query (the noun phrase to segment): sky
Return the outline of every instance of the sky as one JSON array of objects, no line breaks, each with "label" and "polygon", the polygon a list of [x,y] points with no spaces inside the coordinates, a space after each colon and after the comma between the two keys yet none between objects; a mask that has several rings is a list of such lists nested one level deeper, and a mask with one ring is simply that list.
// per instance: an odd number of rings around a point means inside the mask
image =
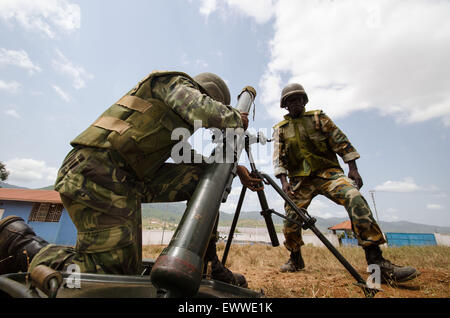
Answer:
[{"label": "sky", "polygon": [[[125,1],[23,0],[0,0],[0,158],[10,172],[8,183],[31,188],[44,187],[53,184],[58,169],[71,147],[69,142],[85,129],[106,109],[153,70],[178,70],[194,76],[202,72],[214,72],[226,80],[231,92],[233,106],[240,91],[249,84],[257,90],[255,117],[250,115],[250,128],[270,136],[274,125],[283,119],[285,111],[279,107],[281,89],[290,82],[297,82],[305,86],[309,99],[307,110],[322,109],[344,132],[361,155],[357,163],[364,185],[361,191],[379,221],[406,221],[450,227],[450,185],[448,167],[450,146],[450,1],[437,0],[341,1],[315,0],[182,0],[160,1],[129,0]],[[309,208],[310,214],[322,217],[346,217],[346,209],[318,195]],[[272,157],[273,144],[252,146],[258,169],[273,176]],[[241,188],[240,182],[235,180],[231,194],[220,209],[226,212],[234,212]],[[203,130],[190,138],[197,151],[208,154],[209,134]],[[265,187],[269,206],[283,213],[283,203],[273,190]],[[260,209],[256,194],[249,193],[244,202],[243,211],[256,211]],[[249,166],[244,156],[240,163]],[[340,160],[345,172],[349,168]]]}]

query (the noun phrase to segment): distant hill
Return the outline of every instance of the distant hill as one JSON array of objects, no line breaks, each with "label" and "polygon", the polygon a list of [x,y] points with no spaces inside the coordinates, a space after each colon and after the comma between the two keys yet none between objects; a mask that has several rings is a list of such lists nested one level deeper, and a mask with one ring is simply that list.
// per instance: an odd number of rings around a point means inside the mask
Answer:
[{"label": "distant hill", "polygon": [[[153,218],[170,223],[179,223],[186,208],[186,203],[176,202],[174,203],[151,203],[143,204],[142,213],[142,218]],[[416,223],[405,221],[390,222],[380,221],[379,224],[383,232],[418,233],[439,233],[450,234],[450,227],[436,226]],[[265,225],[264,219],[259,212],[246,212],[242,211],[239,220],[239,226],[260,227]],[[317,220],[316,225],[320,230],[325,232],[330,227],[348,219],[346,218],[326,218],[316,217]],[[233,220],[234,214],[220,212],[219,226],[230,226]],[[277,229],[282,225],[283,220],[280,216],[273,215],[272,219]],[[7,188],[20,188],[27,189],[27,188],[9,184],[0,181],[0,187]],[[47,186],[38,190],[53,190],[54,186]]]},{"label": "distant hill", "polygon": [[[11,188],[24,189],[28,189],[30,188],[20,186],[16,186],[16,185],[9,184],[5,182],[0,181],[0,188]],[[54,190],[54,186],[52,185],[49,186],[35,189],[36,190]]]},{"label": "distant hill", "polygon": [[24,189],[28,189],[25,187],[23,187],[9,184],[5,182],[0,181],[0,188],[13,188]]},{"label": "distant hill", "polygon": [[[173,223],[178,223],[180,220],[186,208],[186,204],[182,203],[152,203],[143,205],[143,217],[149,217],[158,219]],[[415,223],[406,221],[390,222],[380,221],[379,224],[383,232],[417,233],[445,233],[450,234],[450,227],[437,226]],[[263,218],[259,212],[241,212],[239,220],[246,225],[239,225],[241,226],[266,226]],[[326,232],[332,226],[347,220],[347,218],[327,218],[315,217],[317,220],[316,225],[321,231]],[[220,212],[219,225],[222,226],[230,226],[233,220],[234,214]],[[280,216],[273,215],[272,218],[275,225],[282,225],[283,220]]]},{"label": "distant hill", "polygon": [[54,190],[54,186],[52,185],[49,186],[41,188],[37,188],[36,190]]}]

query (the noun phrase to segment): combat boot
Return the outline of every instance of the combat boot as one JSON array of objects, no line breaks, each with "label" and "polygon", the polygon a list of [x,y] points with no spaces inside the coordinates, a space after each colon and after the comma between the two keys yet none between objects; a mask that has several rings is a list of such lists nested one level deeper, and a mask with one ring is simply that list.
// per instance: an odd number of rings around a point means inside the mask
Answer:
[{"label": "combat boot", "polygon": [[211,262],[211,279],[220,281],[240,287],[247,288],[248,286],[246,279],[244,275],[238,273],[234,273],[225,267],[222,263],[218,258],[216,248],[216,244],[215,239],[211,239],[208,245],[207,250],[205,254],[204,261],[205,266],[204,271],[204,277],[206,277],[207,267],[208,263]]},{"label": "combat boot", "polygon": [[8,273],[27,272],[29,264],[33,258],[44,246],[48,245],[48,242],[35,234],[35,233],[29,225],[25,223],[23,219],[17,216],[9,216],[4,219],[0,220],[0,275]]},{"label": "combat boot", "polygon": [[280,267],[280,271],[283,272],[294,272],[298,271],[303,270],[305,266],[303,258],[302,257],[300,249],[299,251],[295,252],[291,252],[289,260],[284,264]]},{"label": "combat boot", "polygon": [[381,250],[379,246],[375,245],[374,246],[364,247],[366,258],[368,265],[375,264],[380,267],[381,279],[381,283],[388,284],[404,282],[411,280],[417,277],[421,274],[419,271],[412,267],[408,266],[402,266],[396,265],[387,260],[383,258]]},{"label": "combat boot", "polygon": [[228,269],[219,261],[217,257],[211,262],[211,279],[220,281],[241,287],[247,288],[248,286],[246,279],[244,275],[238,273],[234,273]]}]

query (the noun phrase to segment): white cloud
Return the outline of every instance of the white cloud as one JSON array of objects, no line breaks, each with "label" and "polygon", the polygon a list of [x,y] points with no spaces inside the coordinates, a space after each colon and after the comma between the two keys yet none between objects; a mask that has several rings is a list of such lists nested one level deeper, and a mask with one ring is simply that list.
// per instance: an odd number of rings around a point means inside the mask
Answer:
[{"label": "white cloud", "polygon": [[310,100],[309,109],[321,108],[334,117],[345,116],[358,110],[375,109],[384,115],[394,116],[398,121],[410,123],[440,118],[446,126],[450,126],[450,76],[450,65],[447,61],[450,54],[450,2],[417,0],[405,1],[399,0],[368,2],[346,0],[340,1],[309,1],[281,0],[274,3],[274,35],[270,43],[271,57],[260,82],[262,100],[271,116],[280,121],[284,112],[278,107],[281,88],[289,82],[298,82],[304,85]]},{"label": "white cloud", "polygon": [[198,66],[201,67],[206,68],[208,67],[208,63],[205,61],[201,59],[196,59],[195,63],[197,67]]},{"label": "white cloud", "polygon": [[2,80],[0,80],[0,90],[3,90],[12,93],[17,93],[18,89],[20,88],[21,84],[15,81],[10,82],[6,82]]},{"label": "white cloud", "polygon": [[426,208],[429,210],[441,210],[445,208],[441,205],[437,204],[433,204],[429,203],[431,204],[427,204]]},{"label": "white cloud", "polygon": [[229,7],[243,14],[250,16],[255,19],[256,23],[264,23],[270,20],[273,15],[273,0],[260,0],[256,1],[252,0],[225,0]]},{"label": "white cloud", "polygon": [[201,14],[207,17],[216,10],[220,10],[222,14],[223,13],[229,13],[230,11],[235,14],[245,15],[254,18],[257,23],[265,23],[271,19],[273,15],[273,2],[275,1],[269,0],[223,0],[219,1],[215,0],[201,0],[201,4],[199,10]]},{"label": "white cloud", "polygon": [[207,68],[209,64],[205,60],[199,59],[195,59],[195,61],[191,61],[186,53],[183,53],[181,57],[181,63],[184,65],[194,65],[197,67],[203,68]]},{"label": "white cloud", "polygon": [[314,210],[318,210],[328,208],[330,205],[320,200],[316,200],[318,199],[314,200],[313,200],[308,208],[309,209]]},{"label": "white cloud", "polygon": [[58,86],[56,85],[52,85],[52,86],[55,91],[64,101],[69,102],[70,100],[70,96],[65,92]]},{"label": "white cloud", "polygon": [[70,3],[65,0],[2,0],[0,3],[0,18],[9,23],[17,23],[28,31],[37,31],[43,33],[51,38],[55,37],[56,32],[70,32],[80,28],[81,13],[79,5]]},{"label": "white cloud", "polygon": [[27,70],[31,76],[35,72],[40,72],[41,68],[33,63],[30,59],[27,53],[23,50],[15,51],[17,50],[8,50],[4,48],[0,48],[0,65],[10,65],[19,67]]},{"label": "white cloud", "polygon": [[21,117],[17,111],[13,109],[7,109],[9,110],[5,110],[4,113],[5,115],[19,119],[20,117],[21,119]]},{"label": "white cloud", "polygon": [[238,187],[233,187],[231,191],[230,192],[229,196],[239,196],[242,190],[242,186],[236,186]]},{"label": "white cloud", "polygon": [[417,185],[412,178],[408,177],[401,181],[391,181],[389,180],[380,185],[376,186],[375,189],[376,191],[397,192],[413,192],[418,191],[423,189],[423,188]]},{"label": "white cloud", "polygon": [[86,86],[86,81],[92,79],[93,75],[87,72],[83,67],[78,65],[74,65],[67,57],[63,55],[61,51],[56,50],[57,55],[57,59],[53,59],[52,64],[55,70],[61,73],[70,77],[73,81],[73,87],[76,89],[80,89]]},{"label": "white cloud", "polygon": [[381,220],[387,222],[394,222],[399,221],[399,217],[395,215],[384,215]]},{"label": "white cloud", "polygon": [[55,181],[57,174],[58,169],[56,168],[47,166],[46,162],[32,159],[20,158],[16,158],[5,162],[6,165],[10,174],[8,178],[8,183],[20,185],[35,184],[39,183],[43,185],[47,185],[50,183]]},{"label": "white cloud", "polygon": [[213,12],[217,9],[217,1],[215,0],[201,0],[200,10],[199,8],[200,13],[206,16],[207,17]]},{"label": "white cloud", "polygon": [[[325,218],[338,217],[344,217],[348,216],[347,212],[343,209],[342,208],[340,212],[335,210],[338,206],[333,203],[329,201],[334,205],[332,206],[326,202],[319,200],[316,198],[317,199],[313,199],[313,200],[308,208],[308,213],[314,216]],[[330,208],[334,208],[331,211]]]}]

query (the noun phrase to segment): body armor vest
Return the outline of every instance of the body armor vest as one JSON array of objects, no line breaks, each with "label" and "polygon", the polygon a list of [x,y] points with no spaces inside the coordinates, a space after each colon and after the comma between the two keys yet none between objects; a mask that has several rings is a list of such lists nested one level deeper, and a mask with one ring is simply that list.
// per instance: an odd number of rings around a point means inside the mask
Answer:
[{"label": "body armor vest", "polygon": [[289,177],[302,176],[308,176],[319,170],[335,167],[340,167],[336,154],[329,146],[327,140],[327,136],[321,131],[319,117],[322,111],[309,111],[304,113],[302,117],[295,119],[285,115],[285,119],[274,127],[280,129],[280,138],[284,143],[284,158],[280,159],[287,164]]},{"label": "body armor vest", "polygon": [[152,97],[152,82],[156,77],[170,75],[187,77],[197,86],[196,82],[188,75],[180,72],[152,72],[122,98],[110,107],[89,127],[71,142],[72,147],[78,145],[116,150],[130,166],[141,180],[155,172],[170,157],[172,148],[179,140],[171,140],[172,131],[176,128],[181,127],[188,129],[192,133],[193,127],[186,122],[167,105],[160,100]]}]

